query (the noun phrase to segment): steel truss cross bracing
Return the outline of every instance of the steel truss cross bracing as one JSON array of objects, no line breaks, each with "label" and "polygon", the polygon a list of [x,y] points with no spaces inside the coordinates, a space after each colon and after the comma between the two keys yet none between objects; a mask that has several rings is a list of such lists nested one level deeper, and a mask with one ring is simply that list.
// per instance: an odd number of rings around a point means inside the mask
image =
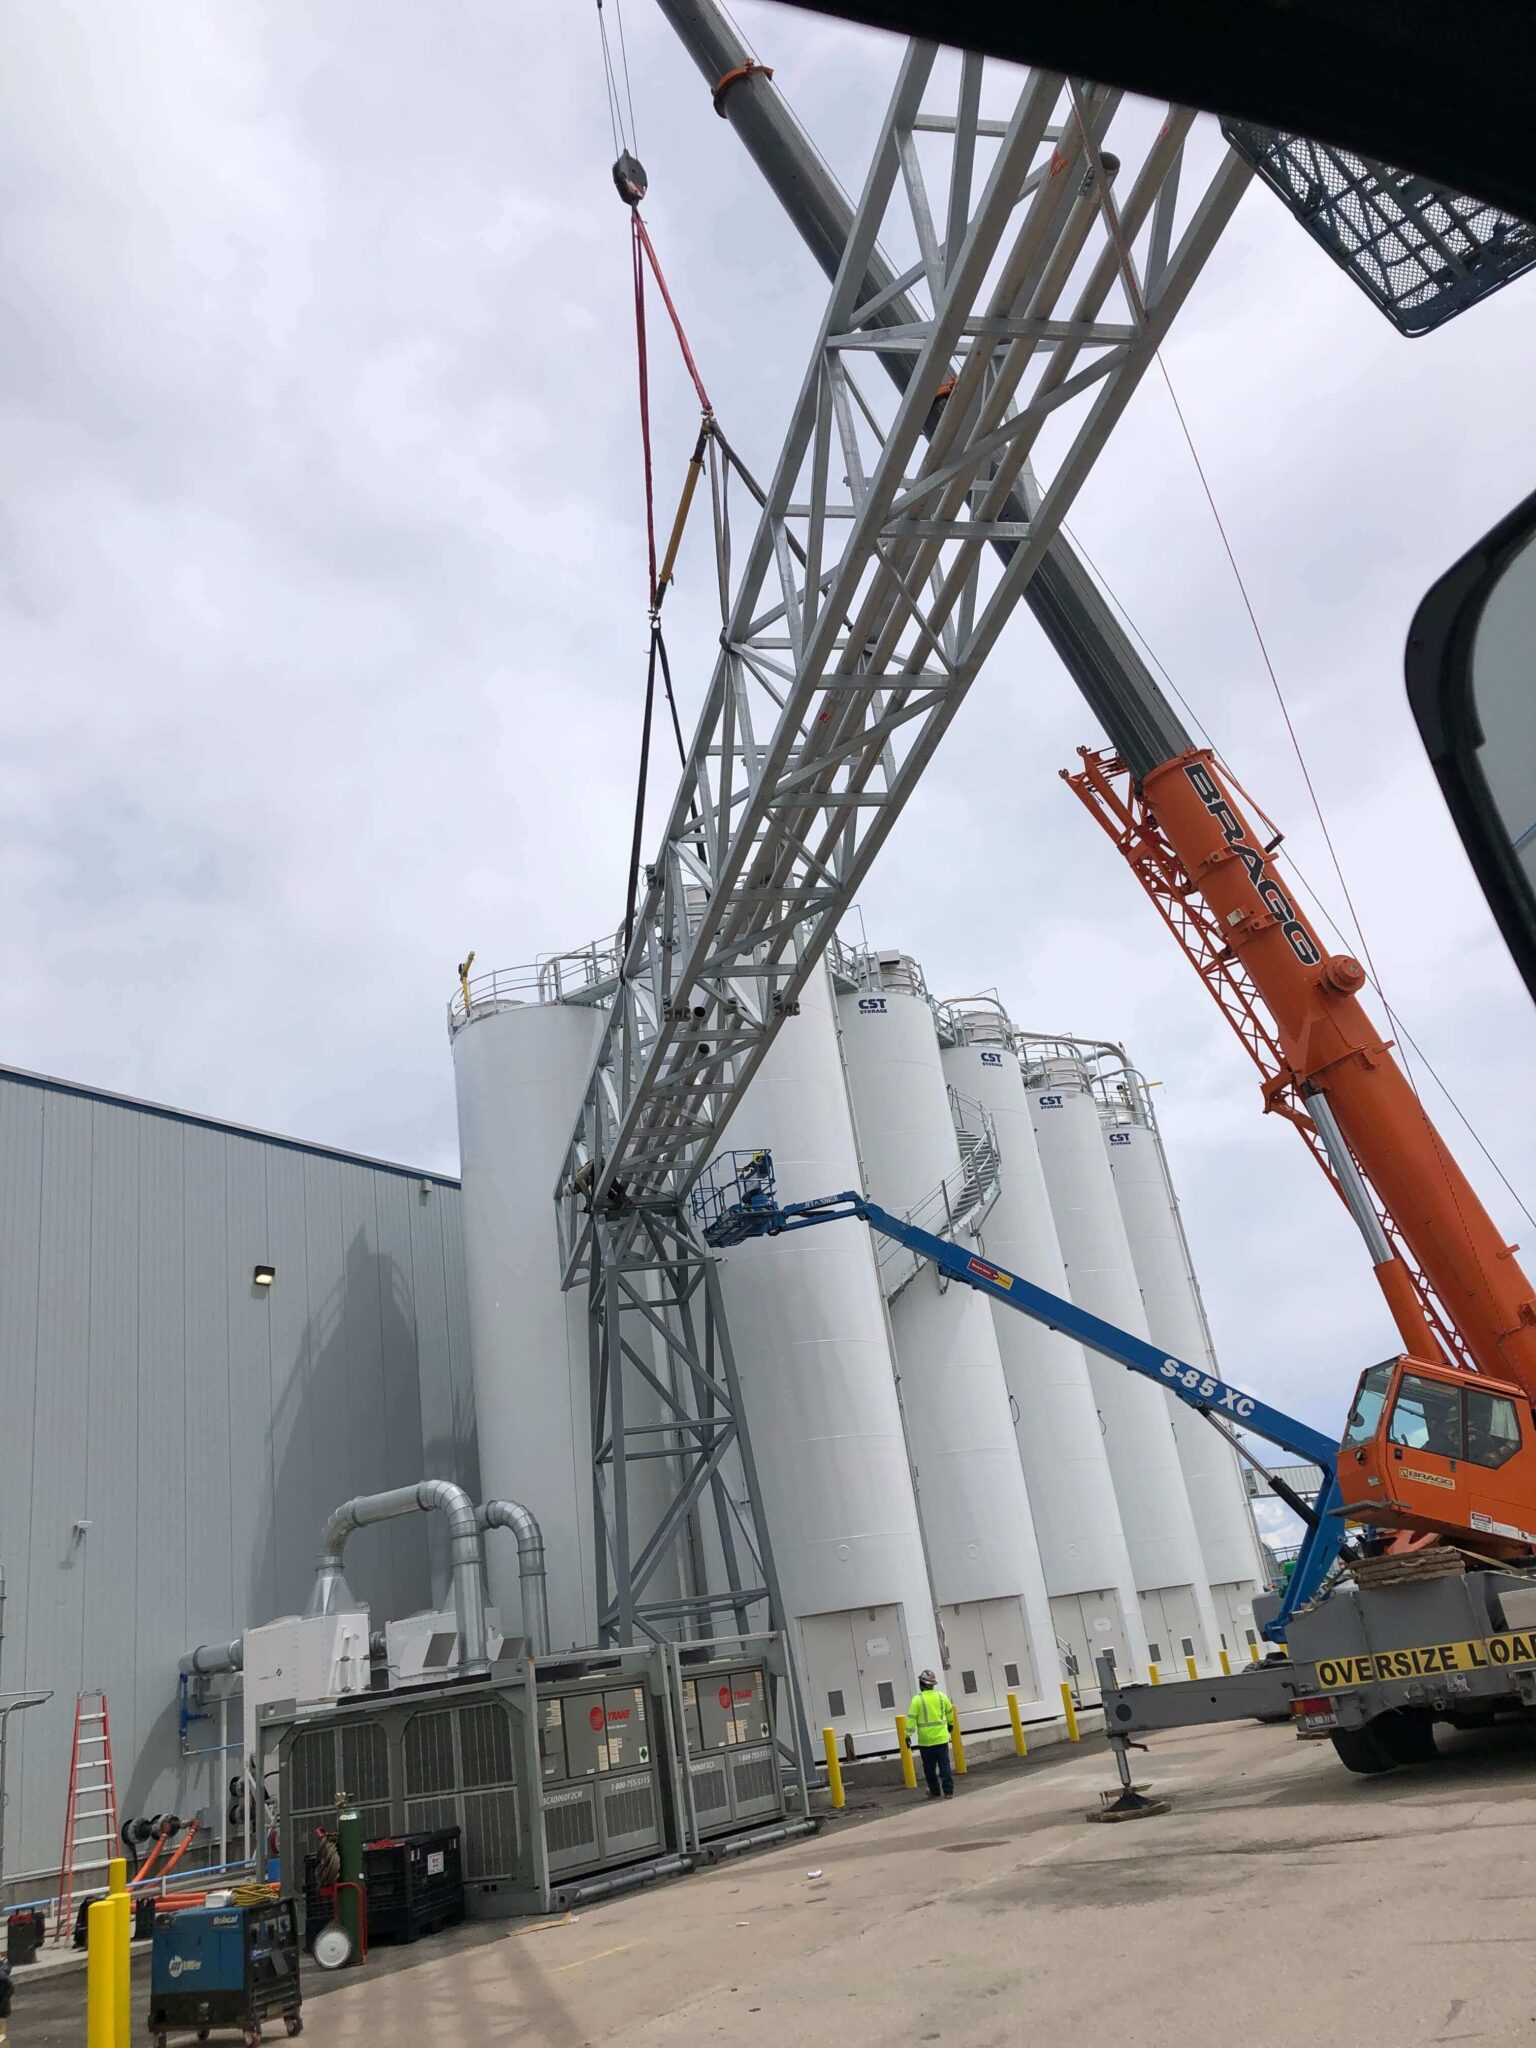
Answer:
[{"label": "steel truss cross bracing", "polygon": [[[718,490],[715,526],[722,598],[720,650],[643,900],[557,1193],[564,1285],[587,1284],[592,1311],[595,1475],[614,1588],[604,1621],[615,1632],[660,1620],[624,1576],[652,1578],[666,1545],[683,1542],[691,1509],[680,1506],[633,1556],[623,1515],[626,1375],[642,1369],[621,1325],[643,1313],[643,1274],[670,1299],[705,1297],[718,1344],[724,1329],[684,1215],[687,1195],[935,749],[1037,569],[1246,186],[1248,167],[1222,151],[1201,190],[1185,159],[1193,113],[1173,106],[1105,149],[1120,93],[913,44],[904,56],[785,442],[748,548],[733,552]],[[751,1460],[728,1377],[704,1368],[676,1380],[675,1399],[712,1404],[677,1421],[672,1445],[691,1444],[693,1502],[720,1477],[724,1435]],[[772,1600],[771,1551],[754,1518],[763,1592]]]},{"label": "steel truss cross bracing", "polygon": [[[661,1211],[635,1207],[599,1220],[588,1274],[597,1608],[601,1643],[630,1643],[638,1636],[712,1635],[716,1615],[728,1610],[731,1633],[752,1633],[752,1610],[780,1615],[773,1565],[747,1508],[757,1491],[713,1255],[674,1218]],[[671,1482],[653,1526],[637,1521],[632,1480],[639,1465],[664,1460]],[[668,1561],[681,1562],[675,1588],[653,1593],[652,1586]],[[710,1586],[712,1555],[725,1585]],[[713,1518],[713,1548],[705,1531],[706,1512]]]}]

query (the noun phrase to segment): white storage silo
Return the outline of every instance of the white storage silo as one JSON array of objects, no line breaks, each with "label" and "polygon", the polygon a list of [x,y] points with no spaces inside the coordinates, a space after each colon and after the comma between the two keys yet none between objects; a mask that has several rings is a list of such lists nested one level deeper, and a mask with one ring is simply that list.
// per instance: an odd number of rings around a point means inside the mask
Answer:
[{"label": "white storage silo", "polygon": [[[1180,1671],[1188,1655],[1206,1672],[1216,1669],[1215,1650],[1219,1637],[1165,1392],[1119,1364],[1089,1352],[1089,1370],[1104,1426],[1106,1446],[1143,1614],[1149,1658],[1163,1670]],[[1071,1052],[1043,1052],[1033,1044],[1025,1046],[1025,1071],[1031,1115],[1073,1301],[1095,1315],[1144,1339],[1150,1334],[1087,1071]]]},{"label": "white storage silo", "polygon": [[[566,1154],[605,1019],[597,1008],[498,997],[475,1003],[453,1034],[470,1338],[482,1480],[486,1496],[518,1499],[537,1516],[544,1536],[552,1647],[596,1642],[586,1300],[583,1290],[561,1293],[553,1189]],[[491,1592],[508,1630],[520,1610],[515,1550],[509,1543],[486,1546]]]},{"label": "white storage silo", "polygon": [[[519,1500],[538,1517],[544,1541],[552,1648],[588,1646],[597,1640],[587,1301],[584,1287],[562,1294],[553,1195],[604,1024],[605,1012],[595,1004],[541,999],[558,989],[557,978],[530,966],[487,977],[467,1014],[455,1010],[452,1040],[461,1153],[462,1199],[471,1358],[484,1497]],[[520,1629],[521,1605],[515,1548],[500,1541],[486,1545],[490,1592],[509,1634]],[[630,1519],[633,1543],[653,1528],[665,1502],[669,1466],[658,1459],[633,1469]],[[659,1420],[660,1404],[638,1375],[629,1377],[631,1424]],[[670,1560],[652,1590],[674,1589]]]},{"label": "white storage silo", "polygon": [[[1057,1642],[1071,1655],[1083,1693],[1097,1692],[1097,1659],[1108,1651],[1125,1677],[1143,1674],[1147,1663],[1145,1631],[1087,1359],[1080,1345],[1000,1303],[991,1303],[991,1311],[1006,1383],[1013,1400],[1015,1433],[1032,1507]],[[993,1119],[1001,1156],[1001,1192],[982,1225],[986,1257],[1060,1296],[1069,1294],[1066,1276],[1009,1019],[995,1000],[947,1006],[958,1040],[943,1051],[944,1072],[954,1086],[982,1103]]]},{"label": "white storage silo", "polygon": [[[830,1725],[859,1751],[893,1746],[895,1713],[906,1710],[919,1670],[939,1662],[938,1642],[874,1256],[866,1226],[851,1221],[738,1245],[721,1256],[722,1293],[790,1634],[799,1658],[808,1720],[813,1728]],[[742,1150],[771,1149],[782,1199],[802,1199],[860,1187],[859,1164],[842,1068],[829,978],[823,966],[812,975],[731,1120],[724,1145]]]},{"label": "white storage silo", "polygon": [[[891,1296],[889,1311],[919,1512],[945,1645],[948,1687],[965,1724],[994,1725],[1007,1714],[1007,1693],[1054,1708],[1060,1668],[1040,1557],[990,1307],[973,1289],[947,1284],[926,1262]],[[881,970],[868,987],[839,996],[839,1009],[854,1122],[870,1197],[898,1213],[913,1212],[946,1181],[959,1189],[961,1155],[931,1007],[914,964],[903,956],[880,956]],[[942,1227],[942,1216],[921,1214],[926,1227]]]},{"label": "white storage silo", "polygon": [[[1220,1376],[1163,1146],[1138,1076],[1127,1075],[1124,1095],[1101,1107],[1108,1157],[1153,1341],[1173,1355]],[[1251,1602],[1265,1582],[1258,1541],[1237,1456],[1219,1432],[1191,1411],[1174,1405],[1173,1427],[1215,1609],[1221,1645],[1233,1661],[1246,1660],[1257,1639]]]}]

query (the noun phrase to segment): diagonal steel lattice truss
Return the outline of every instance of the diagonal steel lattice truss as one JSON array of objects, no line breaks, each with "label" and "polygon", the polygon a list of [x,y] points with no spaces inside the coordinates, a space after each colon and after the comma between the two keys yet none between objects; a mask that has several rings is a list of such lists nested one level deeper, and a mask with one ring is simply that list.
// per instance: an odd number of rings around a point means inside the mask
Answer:
[{"label": "diagonal steel lattice truss", "polygon": [[[636,1204],[675,1213],[1008,619],[1241,196],[1250,169],[1226,151],[1192,199],[1180,186],[1194,113],[1170,106],[1158,123],[1139,105],[1118,157],[1105,146],[1123,96],[1104,88],[941,53],[914,43],[904,57],[788,434],[755,531],[731,588],[728,531],[717,517],[723,599],[720,653],[641,908],[558,1192],[564,1284],[591,1277],[595,1219]],[[911,258],[872,296],[864,283],[880,241]]]}]

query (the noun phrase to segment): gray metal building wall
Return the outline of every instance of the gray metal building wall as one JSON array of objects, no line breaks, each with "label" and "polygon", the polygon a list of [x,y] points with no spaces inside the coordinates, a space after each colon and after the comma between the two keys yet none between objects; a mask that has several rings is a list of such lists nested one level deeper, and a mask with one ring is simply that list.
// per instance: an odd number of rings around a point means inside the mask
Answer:
[{"label": "gray metal building wall", "polygon": [[[53,1689],[50,1705],[12,1717],[5,1877],[58,1866],[74,1699],[83,1687],[107,1691],[122,1814],[200,1811],[239,1765],[179,1762],[177,1662],[186,1648],[304,1608],[324,1519],[346,1497],[426,1476],[452,1477],[479,1498],[458,1183],[0,1069],[0,1564],[7,1578],[0,1690]],[[420,1610],[446,1587],[441,1517],[414,1518],[359,1533],[348,1550],[348,1577],[379,1620]],[[270,1289],[252,1285],[258,1262],[277,1269]],[[203,1723],[190,1736],[197,1747],[217,1739]]]}]

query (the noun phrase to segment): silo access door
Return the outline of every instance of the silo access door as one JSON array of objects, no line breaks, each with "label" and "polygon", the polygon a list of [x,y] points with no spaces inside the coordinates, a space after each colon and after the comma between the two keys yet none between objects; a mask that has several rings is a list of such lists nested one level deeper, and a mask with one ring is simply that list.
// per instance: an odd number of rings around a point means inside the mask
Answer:
[{"label": "silo access door", "polygon": [[895,1713],[905,1711],[916,1677],[908,1667],[900,1607],[893,1605],[805,1616],[799,1622],[808,1675],[808,1718],[813,1728],[831,1725],[839,1736],[892,1727]]}]

